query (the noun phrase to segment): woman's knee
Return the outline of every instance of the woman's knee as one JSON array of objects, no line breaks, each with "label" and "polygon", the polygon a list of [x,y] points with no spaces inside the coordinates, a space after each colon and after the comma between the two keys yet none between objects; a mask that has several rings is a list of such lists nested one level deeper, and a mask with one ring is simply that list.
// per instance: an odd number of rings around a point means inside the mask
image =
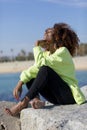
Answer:
[{"label": "woman's knee", "polygon": [[41,69],[47,69],[45,68],[49,67],[44,65],[39,68]]},{"label": "woman's knee", "polygon": [[49,73],[55,73],[53,69],[51,67],[47,66],[45,66],[45,65],[40,68],[40,69]]},{"label": "woman's knee", "polygon": [[48,66],[43,65],[43,66],[40,67],[40,70],[47,70],[52,69]]},{"label": "woman's knee", "polygon": [[40,71],[43,73],[48,73],[50,69],[51,70],[52,69],[48,66],[43,65],[43,66],[40,67]]},{"label": "woman's knee", "polygon": [[39,72],[38,73],[41,77],[44,76],[46,76],[44,77],[48,76],[48,66],[44,66],[46,65],[42,66],[41,65]]}]

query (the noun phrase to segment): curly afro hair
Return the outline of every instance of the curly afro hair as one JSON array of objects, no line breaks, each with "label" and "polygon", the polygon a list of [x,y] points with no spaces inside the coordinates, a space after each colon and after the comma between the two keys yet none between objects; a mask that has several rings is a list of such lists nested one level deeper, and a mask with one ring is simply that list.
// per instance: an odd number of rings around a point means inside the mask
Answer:
[{"label": "curly afro hair", "polygon": [[53,36],[53,41],[56,45],[57,49],[58,48],[63,46],[67,48],[72,56],[75,54],[77,47],[78,49],[79,43],[79,39],[76,33],[75,32],[68,24],[64,23],[56,23],[55,25],[54,23],[53,29],[53,33],[54,31]]}]

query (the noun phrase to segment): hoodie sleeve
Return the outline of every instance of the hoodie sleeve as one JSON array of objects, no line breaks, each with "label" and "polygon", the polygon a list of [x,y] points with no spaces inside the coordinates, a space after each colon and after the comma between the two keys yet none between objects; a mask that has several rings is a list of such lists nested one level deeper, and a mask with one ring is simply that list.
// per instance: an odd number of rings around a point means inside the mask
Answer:
[{"label": "hoodie sleeve", "polygon": [[35,63],[37,66],[39,68],[44,65],[48,66],[52,68],[54,68],[52,67],[56,64],[55,63],[57,60],[56,55],[57,57],[56,53],[52,54],[53,55],[48,55],[48,52],[47,55],[44,56],[43,50],[42,50],[40,46],[37,46],[33,48],[34,54]]},{"label": "hoodie sleeve", "polygon": [[[43,58],[47,56],[45,55],[48,55],[48,52],[46,52],[42,51],[40,47],[33,47],[35,48],[35,52],[34,55],[35,61],[34,65],[29,68],[29,69],[23,71],[20,76],[20,80],[24,83],[25,83],[29,82],[32,78],[36,78],[38,72],[40,67],[42,64],[41,60],[39,59],[42,59],[43,56]],[[44,64],[43,63],[43,65],[44,65]]]},{"label": "hoodie sleeve", "polygon": [[20,79],[24,84],[31,80],[33,78],[35,78],[39,70],[38,69],[34,64],[33,66],[32,66],[28,69],[23,71],[20,76]]}]

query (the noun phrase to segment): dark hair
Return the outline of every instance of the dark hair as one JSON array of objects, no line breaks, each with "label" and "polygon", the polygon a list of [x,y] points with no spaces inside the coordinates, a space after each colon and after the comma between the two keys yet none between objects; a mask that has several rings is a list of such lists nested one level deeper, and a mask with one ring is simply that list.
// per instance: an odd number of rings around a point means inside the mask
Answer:
[{"label": "dark hair", "polygon": [[57,49],[59,47],[64,46],[68,49],[71,55],[73,56],[76,51],[76,49],[79,45],[79,39],[77,35],[74,30],[72,30],[70,26],[68,24],[64,23],[56,23],[55,25],[54,23],[53,30],[54,30],[53,37],[53,41],[56,45]]}]

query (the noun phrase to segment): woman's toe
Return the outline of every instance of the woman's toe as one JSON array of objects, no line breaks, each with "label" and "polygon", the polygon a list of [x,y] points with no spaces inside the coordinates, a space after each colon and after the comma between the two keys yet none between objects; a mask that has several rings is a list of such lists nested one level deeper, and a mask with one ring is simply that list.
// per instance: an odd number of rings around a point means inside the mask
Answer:
[{"label": "woman's toe", "polygon": [[13,115],[10,109],[9,108],[5,108],[5,112],[9,115],[13,116]]}]

